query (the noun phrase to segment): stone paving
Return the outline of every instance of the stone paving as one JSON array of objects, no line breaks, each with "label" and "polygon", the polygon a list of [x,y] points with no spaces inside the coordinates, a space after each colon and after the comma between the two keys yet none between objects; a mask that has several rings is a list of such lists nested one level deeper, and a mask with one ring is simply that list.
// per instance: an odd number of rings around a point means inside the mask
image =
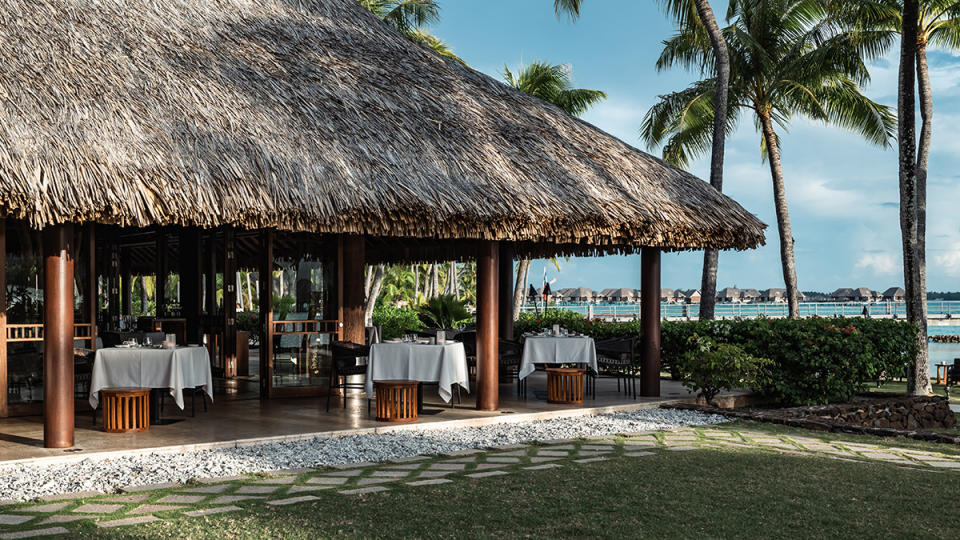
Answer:
[{"label": "stone paving", "polygon": [[0,504],[0,539],[69,535],[80,522],[88,522],[100,527],[123,527],[155,522],[194,519],[259,508],[278,507],[318,501],[326,497],[359,496],[459,482],[471,482],[513,474],[537,474],[541,471],[605,461],[609,459],[641,459],[667,452],[733,450],[749,450],[868,463],[884,463],[895,466],[956,474],[960,473],[960,455],[953,446],[945,448],[949,453],[839,440],[826,433],[821,438],[796,434],[783,435],[734,427],[711,426],[684,428],[672,431],[640,433],[602,439],[549,441],[528,445],[513,445],[489,449],[394,460],[389,462],[348,464],[324,469],[298,469],[238,477],[203,479],[183,485],[138,486],[129,493],[52,496],[30,503]]}]

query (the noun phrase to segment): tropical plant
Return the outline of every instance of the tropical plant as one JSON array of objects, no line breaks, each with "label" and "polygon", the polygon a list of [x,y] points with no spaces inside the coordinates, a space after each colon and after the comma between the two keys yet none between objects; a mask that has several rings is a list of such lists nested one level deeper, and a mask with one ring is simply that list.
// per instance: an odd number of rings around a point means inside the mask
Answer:
[{"label": "tropical plant", "polygon": [[447,44],[424,29],[424,27],[439,20],[440,7],[435,0],[357,0],[360,4],[386,23],[412,41],[428,47],[443,56],[454,59],[461,63],[466,63],[457,56]]},{"label": "tropical plant", "polygon": [[[586,112],[589,108],[607,97],[605,92],[591,89],[573,88],[572,71],[568,64],[553,65],[540,61],[536,61],[531,64],[523,67],[515,74],[505,67],[504,72],[504,80],[514,88],[541,99],[559,107],[569,114],[576,116]],[[525,289],[529,274],[530,258],[524,258],[518,262],[514,291],[513,320],[517,320],[525,297]],[[559,271],[560,267],[556,258],[551,258],[553,263]]]},{"label": "tropical plant", "polygon": [[385,340],[390,339],[398,338],[410,331],[416,331],[421,329],[423,325],[416,311],[410,308],[402,308],[384,304],[376,306],[372,317],[373,323],[381,327],[381,339]]},{"label": "tropical plant", "polygon": [[451,329],[459,327],[463,323],[470,321],[473,318],[462,300],[458,300],[454,295],[441,295],[437,297],[429,299],[424,305],[419,308],[419,313],[421,321],[428,327],[444,329]]},{"label": "tropical plant", "polygon": [[697,393],[710,405],[718,406],[714,398],[723,390],[758,388],[764,370],[772,362],[748,354],[738,346],[715,341],[710,338],[695,334],[687,340],[687,347],[677,367],[683,385]]},{"label": "tropical plant", "polygon": [[[920,328],[920,357],[917,362],[917,373],[926,373],[929,361],[926,343],[926,277],[925,268],[926,192],[927,174],[932,136],[933,110],[932,92],[927,61],[927,46],[931,45],[953,51],[960,49],[960,3],[955,0],[920,0],[917,4],[916,50],[914,55],[921,117],[921,130],[916,152],[916,180],[914,185],[901,184],[901,222],[916,221],[916,226],[906,223],[907,234],[903,238],[905,286],[907,299],[908,318]],[[907,7],[902,0],[862,0],[858,2],[838,1],[832,4],[833,12],[844,27],[857,33],[862,40],[865,53],[880,56],[896,42],[896,37],[903,32],[903,10]],[[930,390],[926,376],[917,379],[921,386],[915,390],[927,394]],[[901,76],[905,66],[901,63]]]},{"label": "tropical plant", "polygon": [[[778,226],[782,267],[791,318],[799,315],[798,292],[792,230],[788,211],[777,126],[785,130],[793,116],[800,115],[840,126],[858,133],[874,144],[887,145],[893,133],[894,117],[889,108],[874,102],[862,94],[859,87],[869,80],[869,73],[852,33],[839,32],[825,22],[827,13],[822,0],[731,0],[727,15],[728,26],[723,31],[730,57],[731,81],[729,90],[730,110],[726,123],[728,134],[736,128],[741,112],[750,111],[761,136],[761,150],[770,167]],[[661,70],[677,65],[698,71],[706,77],[684,90],[665,95],[646,113],[641,130],[645,142],[651,147],[663,146],[664,159],[682,167],[710,148],[714,111],[716,81],[713,75],[714,51],[707,34],[689,25],[667,40],[656,66]]]},{"label": "tropical plant", "polygon": [[[710,183],[717,191],[722,191],[722,183],[730,69],[727,45],[708,0],[661,0],[667,9],[681,27],[688,27],[695,32],[702,28],[707,34],[713,48],[715,64],[716,89],[714,95],[714,116],[712,138]],[[716,280],[719,258],[719,250],[705,249],[701,286],[702,296],[698,314],[701,319],[713,319],[716,300]],[[558,15],[566,13],[573,19],[579,18],[582,0],[555,0],[554,9]]]}]

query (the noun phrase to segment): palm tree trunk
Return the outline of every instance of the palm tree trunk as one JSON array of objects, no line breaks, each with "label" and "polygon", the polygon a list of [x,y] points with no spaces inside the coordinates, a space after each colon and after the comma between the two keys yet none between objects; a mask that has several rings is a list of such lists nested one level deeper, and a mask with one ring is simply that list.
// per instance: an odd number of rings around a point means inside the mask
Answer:
[{"label": "palm tree trunk", "polygon": [[[722,184],[725,142],[725,138],[730,70],[728,48],[708,0],[694,0],[698,15],[708,34],[714,51],[717,83],[714,101],[714,118],[711,159],[710,184],[718,191],[722,191]],[[714,318],[716,298],[716,286],[719,254],[718,250],[706,249],[704,253],[701,287],[701,300],[699,308],[699,316],[701,320]]]},{"label": "palm tree trunk", "polygon": [[439,263],[432,264],[431,281],[431,298],[439,296]]},{"label": "palm tree trunk", "polygon": [[141,275],[140,277],[141,289],[141,313],[145,315],[148,314],[148,295],[145,276]]},{"label": "palm tree trunk", "polygon": [[454,294],[457,300],[461,299],[458,267],[456,261],[450,261],[450,267],[451,293]]},{"label": "palm tree trunk", "polygon": [[797,279],[794,252],[794,243],[788,210],[780,155],[777,143],[777,139],[769,113],[758,113],[761,121],[764,140],[766,145],[773,183],[774,199],[777,217],[780,240],[781,261],[788,303],[788,311],[789,317],[794,318],[799,316]]},{"label": "palm tree trunk", "polygon": [[[918,30],[919,6],[917,0],[904,0],[902,22],[898,98],[899,185],[900,191],[900,215],[907,314],[908,320],[913,323],[921,330],[918,334],[918,352],[908,376],[908,391],[915,395],[929,394],[932,390],[929,378],[929,362],[926,339],[925,290],[921,283],[919,265],[919,194],[919,157],[926,161],[928,157],[916,155],[915,74],[926,70],[926,62],[922,68],[917,61],[920,50],[918,43]],[[929,102],[929,86],[920,90],[921,94],[926,93]]]},{"label": "palm tree trunk", "polygon": [[366,297],[364,310],[365,314],[365,324],[370,324],[376,302],[380,292],[383,280],[385,268],[384,264],[378,264],[372,278],[369,291]]},{"label": "palm tree trunk", "polygon": [[515,322],[519,317],[519,314],[525,302],[527,276],[531,261],[528,257],[519,261],[518,266],[514,293],[513,310],[512,317]]}]

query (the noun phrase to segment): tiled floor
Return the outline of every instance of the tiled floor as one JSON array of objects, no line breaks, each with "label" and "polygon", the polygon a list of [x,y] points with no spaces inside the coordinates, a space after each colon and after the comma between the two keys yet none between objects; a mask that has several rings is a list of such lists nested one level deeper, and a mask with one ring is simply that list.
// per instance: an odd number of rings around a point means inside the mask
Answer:
[{"label": "tiled floor", "polygon": [[[92,426],[90,413],[78,413],[76,419],[75,447],[67,451],[67,455],[116,450],[125,450],[231,441],[235,440],[383,427],[387,425],[367,415],[367,398],[359,396],[350,396],[344,409],[341,401],[334,402],[329,413],[325,411],[326,398],[295,398],[264,401],[252,400],[219,400],[205,413],[200,409],[195,417],[178,410],[167,400],[166,417],[184,419],[174,424],[151,427],[148,432],[128,434],[108,434],[103,431],[101,422]],[[548,404],[540,394],[545,393],[545,374],[538,372],[530,376],[527,399],[519,399],[513,384],[501,384],[500,410],[495,412],[476,411],[473,395],[463,393],[461,404],[453,406],[443,403],[437,395],[435,386],[425,386],[425,409],[418,421],[420,425],[428,423],[585,408],[645,404],[653,405],[665,401],[690,398],[690,393],[677,382],[661,380],[661,398],[631,398],[618,391],[615,379],[599,379],[597,386],[597,399],[587,398],[582,406]],[[41,416],[0,419],[0,462],[10,460],[65,455],[64,450],[42,448],[43,425]]]}]

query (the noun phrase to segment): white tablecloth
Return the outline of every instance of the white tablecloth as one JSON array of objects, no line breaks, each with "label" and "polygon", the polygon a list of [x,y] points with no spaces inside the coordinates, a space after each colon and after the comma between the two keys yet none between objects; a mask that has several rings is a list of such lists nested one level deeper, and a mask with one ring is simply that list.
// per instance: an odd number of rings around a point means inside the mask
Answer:
[{"label": "white tablecloth", "polygon": [[465,351],[462,343],[451,342],[440,345],[405,343],[380,343],[371,346],[368,361],[366,387],[366,391],[369,396],[374,396],[373,382],[377,381],[396,380],[411,380],[423,382],[439,382],[439,396],[448,403],[452,396],[452,386],[457,383],[469,393],[469,379]]},{"label": "white tablecloth", "polygon": [[594,373],[598,371],[597,359],[594,340],[587,336],[565,337],[543,336],[530,336],[525,339],[522,358],[518,377],[522,379],[535,371],[535,364],[586,364]]},{"label": "white tablecloth", "polygon": [[97,408],[99,401],[99,390],[106,388],[168,388],[179,408],[184,409],[183,389],[202,386],[213,401],[213,383],[209,355],[206,347],[179,347],[168,349],[138,348],[120,348],[116,347],[96,350],[92,375],[89,401],[92,407]]}]

